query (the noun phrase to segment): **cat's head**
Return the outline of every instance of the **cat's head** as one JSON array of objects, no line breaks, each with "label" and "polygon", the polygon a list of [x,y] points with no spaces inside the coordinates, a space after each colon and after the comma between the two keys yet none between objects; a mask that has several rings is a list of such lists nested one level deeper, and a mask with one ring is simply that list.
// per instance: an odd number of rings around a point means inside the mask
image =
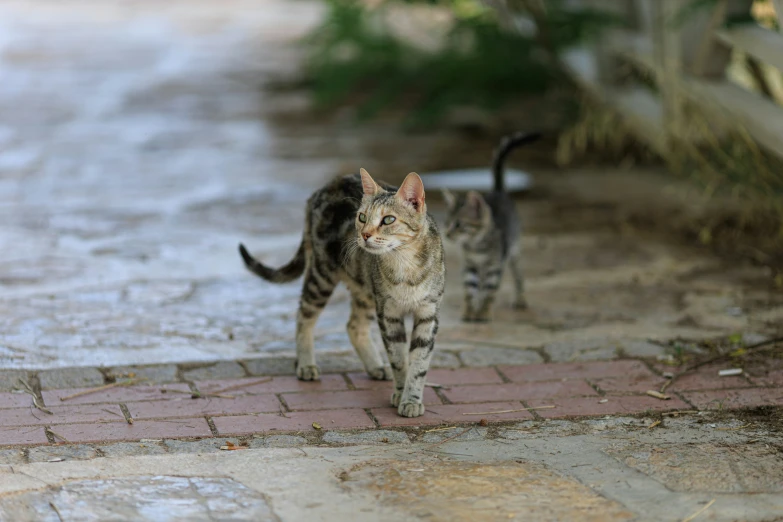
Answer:
[{"label": "cat's head", "polygon": [[491,211],[483,196],[475,191],[455,194],[444,188],[442,192],[447,208],[447,215],[445,236],[450,240],[461,243],[468,242],[482,237],[491,227],[492,220]]},{"label": "cat's head", "polygon": [[414,241],[426,224],[427,217],[424,188],[421,178],[415,173],[410,173],[396,192],[387,191],[378,185],[365,170],[360,170],[363,189],[363,197],[356,216],[357,244],[363,249],[374,254],[383,254],[399,248]]}]

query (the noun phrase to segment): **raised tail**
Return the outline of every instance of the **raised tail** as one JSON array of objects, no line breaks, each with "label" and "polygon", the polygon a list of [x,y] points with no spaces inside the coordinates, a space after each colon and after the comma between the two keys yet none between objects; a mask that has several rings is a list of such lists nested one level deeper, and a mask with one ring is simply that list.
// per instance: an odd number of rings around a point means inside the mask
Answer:
[{"label": "raised tail", "polygon": [[281,268],[275,270],[263,264],[251,256],[246,249],[243,244],[239,244],[239,252],[242,257],[247,268],[249,270],[258,276],[270,282],[277,283],[284,283],[292,281],[298,278],[304,272],[305,264],[305,249],[303,240],[294,258]]},{"label": "raised tail", "polygon": [[494,186],[493,190],[497,192],[503,192],[505,189],[504,177],[505,163],[510,152],[519,146],[534,142],[541,138],[541,133],[526,133],[518,132],[503,138],[500,144],[494,153],[492,167]]}]

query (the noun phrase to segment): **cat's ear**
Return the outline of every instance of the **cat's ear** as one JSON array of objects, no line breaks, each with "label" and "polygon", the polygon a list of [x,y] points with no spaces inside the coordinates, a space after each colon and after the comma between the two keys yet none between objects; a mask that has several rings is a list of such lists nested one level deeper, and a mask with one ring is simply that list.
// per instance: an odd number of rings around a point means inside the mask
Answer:
[{"label": "cat's ear", "polygon": [[486,209],[486,203],[483,197],[478,192],[474,191],[469,191],[466,196],[466,206],[476,218],[480,218],[484,216]]},{"label": "cat's ear", "polygon": [[360,170],[361,180],[362,180],[363,192],[365,196],[373,196],[382,191],[382,190],[372,178],[369,174],[365,169],[361,168]]},{"label": "cat's ear", "polygon": [[456,203],[456,198],[451,191],[445,188],[441,189],[442,195],[446,204],[449,209],[453,209]]},{"label": "cat's ear", "polygon": [[424,208],[425,194],[422,179],[414,172],[410,172],[407,176],[398,190],[397,197],[402,200],[413,206],[418,212],[422,212]]}]

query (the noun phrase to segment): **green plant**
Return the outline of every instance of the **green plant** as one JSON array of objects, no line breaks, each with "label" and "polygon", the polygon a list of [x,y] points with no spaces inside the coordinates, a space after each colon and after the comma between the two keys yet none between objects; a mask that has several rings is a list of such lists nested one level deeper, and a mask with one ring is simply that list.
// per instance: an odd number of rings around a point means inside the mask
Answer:
[{"label": "green plant", "polygon": [[[327,0],[327,14],[323,22],[305,40],[308,55],[306,71],[310,79],[316,104],[321,107],[330,107],[349,101],[357,105],[359,118],[369,118],[391,105],[409,107],[406,122],[414,126],[424,126],[437,122],[451,106],[470,105],[495,111],[511,100],[525,94],[541,93],[563,78],[548,56],[593,35],[615,20],[612,16],[596,10],[567,11],[559,0],[548,3],[545,17],[547,40],[545,45],[538,37],[543,31],[530,35],[501,27],[497,11],[476,0],[386,0],[372,8],[356,0]],[[436,9],[447,10],[451,17],[450,25],[436,50],[425,49],[394,34],[386,17],[388,8],[406,4],[426,4]]]}]

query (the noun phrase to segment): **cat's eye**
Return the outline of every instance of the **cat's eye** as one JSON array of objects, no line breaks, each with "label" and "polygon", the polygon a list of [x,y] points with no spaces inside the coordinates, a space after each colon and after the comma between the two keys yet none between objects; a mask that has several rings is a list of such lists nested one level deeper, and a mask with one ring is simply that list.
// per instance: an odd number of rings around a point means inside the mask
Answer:
[{"label": "cat's eye", "polygon": [[396,219],[394,216],[385,216],[382,220],[382,224],[385,225],[389,225],[393,223]]},{"label": "cat's eye", "polygon": [[365,214],[364,213],[360,213],[359,212],[358,217],[359,222],[364,223],[366,223],[367,219]]}]

